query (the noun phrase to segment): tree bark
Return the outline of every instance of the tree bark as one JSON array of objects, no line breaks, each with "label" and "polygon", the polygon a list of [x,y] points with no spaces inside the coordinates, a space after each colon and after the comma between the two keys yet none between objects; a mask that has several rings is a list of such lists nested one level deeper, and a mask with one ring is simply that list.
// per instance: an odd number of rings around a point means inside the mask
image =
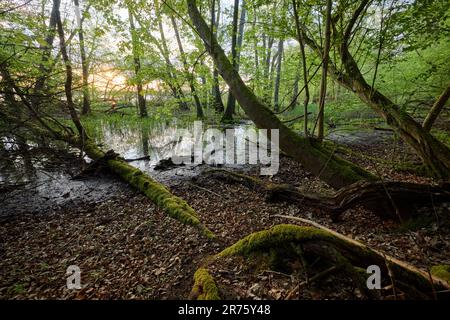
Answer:
[{"label": "tree bark", "polygon": [[41,48],[43,51],[41,61],[39,67],[39,72],[40,76],[36,80],[33,90],[34,94],[30,101],[37,112],[38,107],[41,102],[42,96],[42,92],[44,89],[46,81],[49,75],[50,69],[47,65],[51,56],[52,49],[56,31],[56,15],[59,10],[59,2],[54,1],[52,7],[47,35],[45,39],[45,45],[41,46]]},{"label": "tree bark", "polygon": [[139,52],[137,47],[137,43],[138,39],[137,38],[135,25],[134,21],[134,17],[130,7],[128,5],[128,11],[130,27],[131,38],[132,46],[132,51],[134,64],[136,80],[137,84],[136,87],[137,91],[138,105],[139,113],[141,117],[148,117],[145,98],[142,93],[143,91],[143,87],[140,73],[141,69],[141,64]]},{"label": "tree bark", "polygon": [[182,44],[175,18],[172,16],[170,16],[175,35],[180,53],[181,58],[183,65],[185,75],[188,80],[191,91],[192,96],[193,96],[196,107],[197,118],[201,120],[204,116],[203,109],[199,98],[195,88],[194,78],[189,69],[184,50]]},{"label": "tree bark", "polygon": [[323,54],[322,61],[322,75],[321,80],[319,101],[318,124],[318,130],[317,137],[319,141],[322,141],[324,137],[324,113],[326,96],[327,86],[327,79],[328,65],[329,55],[331,40],[331,20],[332,2],[331,0],[327,0],[326,9],[326,14],[325,21],[326,19],[325,32],[325,37]]},{"label": "tree bark", "polygon": [[71,117],[83,142],[86,137],[86,134],[76,111],[75,106],[73,101],[72,88],[72,82],[73,76],[71,62],[68,55],[65,40],[63,25],[61,20],[60,11],[60,0],[54,0],[54,4],[56,3],[57,8],[56,11],[56,21],[57,31],[59,36],[61,53],[65,67],[66,74],[65,89],[65,93],[67,101],[67,107],[69,111]]},{"label": "tree bark", "polygon": [[[237,52],[236,48],[237,40],[238,22],[239,10],[239,0],[234,0],[233,15],[232,27],[231,46],[231,52],[232,66],[237,70],[236,65],[237,67]],[[235,110],[236,101],[232,93],[229,89],[228,95],[227,104],[224,115],[223,114],[222,120],[223,122],[232,121]]]},{"label": "tree bark", "polygon": [[[225,109],[222,99],[221,94],[219,83],[219,73],[214,62],[213,67],[213,79],[212,94],[214,103],[213,105],[217,113],[223,113]],[[217,16],[215,10],[215,6],[216,0],[212,0],[211,13],[211,26],[212,34],[217,38],[217,32],[219,25],[220,9],[220,5],[218,6],[217,11]]]},{"label": "tree bark", "polygon": [[280,38],[279,42],[278,47],[277,66],[275,83],[274,88],[274,108],[275,112],[279,112],[279,93],[281,77],[281,71],[283,52],[283,48],[284,40]]},{"label": "tree bark", "polygon": [[309,85],[308,73],[308,69],[306,64],[305,41],[303,37],[303,34],[301,30],[300,22],[297,9],[297,5],[296,0],[292,0],[294,17],[295,21],[297,37],[299,44],[302,64],[303,78],[305,91],[304,108],[304,134],[306,138],[308,135],[308,106],[310,98]]},{"label": "tree bark", "polygon": [[82,114],[87,114],[91,112],[90,104],[89,87],[88,83],[89,71],[89,64],[86,55],[84,41],[84,35],[83,31],[80,6],[79,5],[79,0],[74,0],[76,19],[77,19],[78,35],[79,39],[80,53],[82,68],[83,97],[83,101]]},{"label": "tree bark", "polygon": [[205,47],[213,58],[220,73],[231,89],[234,95],[246,113],[254,122],[258,128],[273,129],[279,129],[280,146],[282,150],[304,165],[311,172],[334,187],[337,188],[365,179],[370,180],[375,180],[374,176],[357,166],[336,156],[332,153],[312,140],[300,137],[286,126],[262,103],[258,99],[250,89],[245,85],[240,76],[233,67],[202,17],[199,12],[195,0],[187,0],[189,14],[195,28],[201,38],[205,42]]},{"label": "tree bark", "polygon": [[164,59],[166,63],[167,71],[169,78],[171,82],[170,86],[174,96],[178,101],[181,110],[185,111],[189,110],[189,106],[187,105],[185,97],[182,89],[178,81],[175,68],[170,60],[170,55],[166,39],[162,22],[162,18],[159,6],[159,2],[155,0],[155,7],[159,30],[161,39],[159,48]]},{"label": "tree bark", "polygon": [[[242,0],[241,8],[241,12],[239,20],[239,26],[236,21],[236,26],[238,28],[237,33],[237,37],[235,45],[233,50],[233,38],[232,41],[232,49],[233,65],[237,72],[239,72],[240,62],[240,52],[242,48],[244,32],[245,21],[246,17],[246,13],[245,0]],[[227,108],[223,118],[226,122],[228,120],[232,120],[232,117],[235,113],[236,104],[236,100],[232,94],[230,89],[227,104]],[[239,0],[235,0],[235,5],[238,5]],[[233,13],[237,15],[237,10]],[[233,32],[235,31],[234,28],[235,26],[233,26]],[[234,15],[233,19],[236,17]]]},{"label": "tree bark", "polygon": [[444,107],[446,102],[447,102],[450,97],[450,83],[444,90],[443,92],[433,105],[430,111],[426,117],[422,125],[425,130],[429,132],[431,129],[434,122],[437,118]]}]

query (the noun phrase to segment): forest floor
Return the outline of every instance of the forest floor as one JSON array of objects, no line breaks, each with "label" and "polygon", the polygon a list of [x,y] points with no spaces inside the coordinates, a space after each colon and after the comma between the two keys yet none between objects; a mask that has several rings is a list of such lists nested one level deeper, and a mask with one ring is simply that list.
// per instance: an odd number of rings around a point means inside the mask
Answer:
[{"label": "forest floor", "polygon": [[[450,264],[450,207],[449,203],[421,212],[422,219],[400,225],[395,221],[383,219],[359,207],[346,211],[339,222],[332,222],[330,216],[316,208],[285,203],[268,202],[263,194],[245,187],[199,176],[193,180],[180,181],[170,186],[172,192],[186,200],[197,212],[202,222],[219,237],[216,243],[201,236],[197,230],[168,217],[148,199],[121,183],[102,201],[82,201],[70,206],[50,208],[37,214],[32,211],[0,218],[0,298],[27,299],[55,298],[60,299],[170,299],[187,298],[192,287],[194,271],[209,257],[250,233],[282,223],[299,223],[274,216],[278,214],[302,217],[312,220],[368,245],[373,248],[427,270],[433,265]],[[336,274],[298,290],[297,285],[302,279],[302,275],[276,272],[254,262],[245,263],[241,258],[231,258],[219,264],[213,264],[210,268],[225,298],[272,299],[298,298],[307,299],[359,299],[361,295],[346,278]],[[348,153],[342,155],[386,179],[429,183],[430,179],[395,170],[392,164],[416,159],[401,141],[384,140],[370,146],[348,143]],[[325,192],[331,189],[287,157],[281,157],[280,173],[270,179],[274,182],[289,183],[310,191]],[[75,264],[81,268],[81,290],[67,290],[66,285],[66,268]],[[258,167],[248,173],[256,176]],[[314,276],[314,265],[309,272]]]}]

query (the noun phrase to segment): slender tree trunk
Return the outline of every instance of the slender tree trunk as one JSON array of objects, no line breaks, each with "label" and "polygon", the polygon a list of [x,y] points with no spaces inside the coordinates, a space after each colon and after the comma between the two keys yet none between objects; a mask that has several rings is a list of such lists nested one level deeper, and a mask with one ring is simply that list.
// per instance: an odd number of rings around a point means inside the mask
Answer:
[{"label": "slender tree trunk", "polygon": [[264,76],[265,85],[262,87],[264,88],[263,97],[265,103],[269,103],[270,101],[270,78],[270,72],[272,49],[274,39],[272,36],[268,36],[267,41],[267,51],[265,55]]},{"label": "slender tree trunk", "polygon": [[444,107],[446,102],[447,102],[450,97],[450,83],[444,90],[443,92],[433,105],[430,111],[426,117],[424,121],[422,126],[426,131],[430,131],[434,122],[437,118]]},{"label": "slender tree trunk", "polygon": [[128,13],[129,17],[130,29],[132,44],[132,49],[134,64],[136,80],[137,84],[136,87],[137,91],[138,105],[139,113],[141,117],[147,117],[147,113],[145,97],[143,95],[143,87],[140,73],[141,67],[140,55],[139,54],[136,31],[133,14],[128,6]]},{"label": "slender tree trunk", "polygon": [[[239,71],[240,56],[240,52],[242,47],[244,31],[246,11],[245,4],[245,0],[242,1],[241,8],[241,12],[239,20],[239,26],[237,19],[239,7],[239,0],[235,0],[235,3],[233,19],[232,49],[232,63],[235,69]],[[236,100],[232,94],[231,90],[229,90],[227,105],[227,107],[222,121],[230,121],[235,113],[236,104]],[[237,31],[237,36],[235,35]]]},{"label": "slender tree trunk", "polygon": [[[219,83],[219,73],[217,69],[215,63],[213,66],[213,80],[212,93],[214,104],[215,110],[219,113],[223,113],[225,109],[224,105],[222,101],[221,93]],[[215,10],[215,6],[216,0],[212,0],[211,13],[211,28],[213,36],[217,38],[217,31],[219,27],[220,11],[220,4],[218,1],[217,16]]]},{"label": "slender tree trunk", "polygon": [[54,0],[54,3],[57,3],[56,15],[56,19],[57,31],[59,36],[61,53],[65,67],[66,72],[65,91],[67,102],[67,106],[71,117],[78,131],[79,135],[83,141],[86,137],[84,129],[76,112],[75,106],[73,101],[72,90],[72,82],[73,76],[71,62],[68,55],[67,50],[65,39],[64,31],[59,9],[60,5],[60,0]]},{"label": "slender tree trunk", "polygon": [[40,75],[37,79],[33,89],[34,94],[30,101],[33,106],[36,110],[41,102],[42,96],[42,92],[44,89],[45,83],[49,75],[50,69],[48,65],[52,50],[56,31],[56,16],[59,9],[59,2],[54,1],[52,7],[48,29],[46,38],[45,39],[45,44],[41,46],[42,52],[42,56],[41,61],[39,67],[39,73]]},{"label": "slender tree trunk", "polygon": [[244,35],[244,30],[246,19],[246,13],[247,13],[245,0],[242,0],[241,8],[241,12],[239,20],[238,32],[237,41],[236,48],[237,46],[236,59],[236,69],[239,73],[241,52],[243,43]]},{"label": "slender tree trunk", "polygon": [[326,96],[327,86],[327,79],[328,65],[329,55],[331,40],[331,20],[332,2],[331,0],[327,0],[326,8],[325,37],[323,54],[322,61],[322,74],[321,81],[319,102],[318,125],[318,140],[322,141],[324,137],[324,112]]},{"label": "slender tree trunk", "polygon": [[202,119],[204,116],[203,109],[199,98],[195,88],[194,78],[189,69],[184,50],[182,44],[175,18],[172,16],[170,16],[175,35],[180,53],[181,59],[183,64],[185,75],[188,80],[192,95],[193,96],[196,107],[197,118]]},{"label": "slender tree trunk", "polygon": [[310,98],[309,84],[308,77],[308,72],[305,49],[305,41],[303,36],[303,32],[301,30],[300,22],[297,9],[297,5],[296,0],[292,0],[295,22],[298,40],[299,43],[302,62],[303,72],[303,78],[305,90],[304,109],[304,134],[307,138],[308,134],[308,106]]},{"label": "slender tree trunk", "polygon": [[91,112],[90,104],[89,87],[88,83],[89,71],[89,64],[87,60],[85,49],[84,40],[84,36],[82,24],[81,13],[79,5],[79,0],[74,0],[76,18],[77,20],[78,33],[80,49],[80,53],[82,68],[83,95],[83,101],[82,114],[87,114]]},{"label": "slender tree trunk", "polygon": [[297,104],[299,88],[300,75],[299,72],[296,72],[294,81],[293,88],[292,97],[290,105],[291,105],[291,110],[293,110],[296,108]]},{"label": "slender tree trunk", "polygon": [[[231,51],[232,63],[233,67],[237,70],[236,65],[237,67],[237,58],[236,54],[237,52],[236,48],[237,38],[238,25],[239,7],[239,0],[234,0],[233,15],[232,27],[231,46]],[[235,107],[236,101],[231,92],[230,89],[228,93],[227,105],[222,120],[223,122],[232,121],[234,112],[235,112]]]},{"label": "slender tree trunk", "polygon": [[160,49],[167,66],[168,72],[169,77],[173,83],[171,84],[174,95],[177,99],[181,109],[185,111],[189,110],[189,106],[187,105],[185,97],[181,87],[177,80],[176,70],[170,60],[170,56],[164,31],[162,21],[161,13],[159,7],[158,1],[155,1],[155,5],[158,24],[161,40],[161,44]]},{"label": "slender tree trunk", "polygon": [[[259,47],[258,49],[259,40],[257,36],[256,35],[252,38],[254,38],[254,61],[255,71],[254,69],[255,75],[255,83],[254,90],[258,95],[259,91],[260,74],[259,65],[259,52],[258,54]],[[257,20],[256,7],[254,7],[253,12],[254,17],[253,20],[253,29],[256,30],[256,24]]]},{"label": "slender tree trunk", "polygon": [[310,139],[301,137],[287,127],[275,116],[273,112],[262,103],[258,99],[250,89],[245,84],[228,59],[199,12],[196,4],[196,0],[187,0],[189,15],[194,26],[200,37],[205,42],[205,47],[213,58],[220,73],[231,89],[234,95],[250,119],[252,119],[258,128],[273,129],[278,129],[280,145],[281,149],[303,164],[305,168],[321,178],[332,186],[338,188],[355,182],[361,180],[376,180],[374,176],[357,166],[336,156],[319,144]]},{"label": "slender tree trunk", "polygon": [[281,76],[281,69],[283,53],[283,48],[284,40],[281,39],[279,42],[278,47],[277,67],[274,91],[274,108],[275,112],[279,112],[279,92]]}]

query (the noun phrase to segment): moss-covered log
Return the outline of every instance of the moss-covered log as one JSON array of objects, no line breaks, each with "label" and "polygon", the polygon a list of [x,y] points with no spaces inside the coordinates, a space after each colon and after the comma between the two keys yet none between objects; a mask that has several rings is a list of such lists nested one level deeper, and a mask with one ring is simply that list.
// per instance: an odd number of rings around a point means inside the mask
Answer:
[{"label": "moss-covered log", "polygon": [[304,254],[323,259],[336,266],[353,280],[363,291],[368,298],[378,297],[376,290],[369,290],[361,284],[370,276],[365,271],[370,265],[376,265],[380,268],[382,283],[395,286],[400,289],[410,298],[427,298],[432,299],[436,296],[443,299],[450,299],[449,292],[450,286],[446,281],[414,267],[406,263],[385,255],[349,238],[330,230],[325,230],[313,227],[307,227],[295,225],[281,224],[269,229],[253,233],[235,243],[215,256],[215,260],[236,255],[250,257],[256,254],[262,254],[294,247],[300,244]]},{"label": "moss-covered log", "polygon": [[190,294],[190,299],[201,300],[220,300],[219,290],[213,278],[210,274],[206,268],[200,268],[195,272],[194,277],[194,285],[192,290]]},{"label": "moss-covered log", "polygon": [[417,209],[422,206],[432,206],[438,203],[446,202],[450,202],[450,189],[448,184],[443,183],[437,186],[404,182],[387,181],[369,182],[361,181],[342,188],[335,192],[329,195],[307,192],[302,191],[292,185],[266,182],[254,177],[221,169],[213,169],[204,173],[209,177],[213,177],[225,182],[238,183],[244,185],[251,189],[266,193],[268,200],[273,201],[286,201],[292,203],[298,203],[323,209],[333,215],[333,218],[338,218],[339,214],[358,205],[360,205],[380,216],[402,219],[410,218]]},{"label": "moss-covered log", "polygon": [[201,223],[195,211],[182,199],[172,194],[167,188],[144,173],[140,170],[130,165],[123,159],[117,156],[111,157],[112,152],[104,153],[92,140],[88,139],[82,144],[79,139],[72,137],[61,137],[62,140],[65,140],[74,145],[81,148],[89,157],[95,161],[103,159],[105,163],[111,171],[117,174],[125,181],[143,193],[159,207],[165,211],[169,216],[178,220],[185,224],[193,226],[200,230],[203,234],[209,238],[213,238],[216,236]]},{"label": "moss-covered log", "polygon": [[431,268],[431,274],[444,280],[450,285],[450,265],[436,265]]}]

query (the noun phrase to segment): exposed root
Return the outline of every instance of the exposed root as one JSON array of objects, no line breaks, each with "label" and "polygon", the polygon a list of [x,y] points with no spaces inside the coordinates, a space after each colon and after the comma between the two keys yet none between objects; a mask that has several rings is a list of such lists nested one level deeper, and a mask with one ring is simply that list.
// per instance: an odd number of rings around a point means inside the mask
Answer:
[{"label": "exposed root", "polygon": [[361,205],[378,215],[386,217],[405,219],[409,218],[416,208],[423,206],[431,206],[437,203],[444,202],[450,202],[450,189],[448,184],[443,183],[438,186],[401,182],[357,182],[341,189],[330,195],[325,195],[303,192],[294,186],[286,184],[282,184],[268,183],[254,177],[221,169],[215,169],[204,172],[209,176],[231,183],[239,183],[251,189],[266,193],[268,200],[275,201],[285,201],[293,203],[298,203],[322,209],[331,213],[334,219],[338,219],[339,215],[345,211],[357,205]]}]

